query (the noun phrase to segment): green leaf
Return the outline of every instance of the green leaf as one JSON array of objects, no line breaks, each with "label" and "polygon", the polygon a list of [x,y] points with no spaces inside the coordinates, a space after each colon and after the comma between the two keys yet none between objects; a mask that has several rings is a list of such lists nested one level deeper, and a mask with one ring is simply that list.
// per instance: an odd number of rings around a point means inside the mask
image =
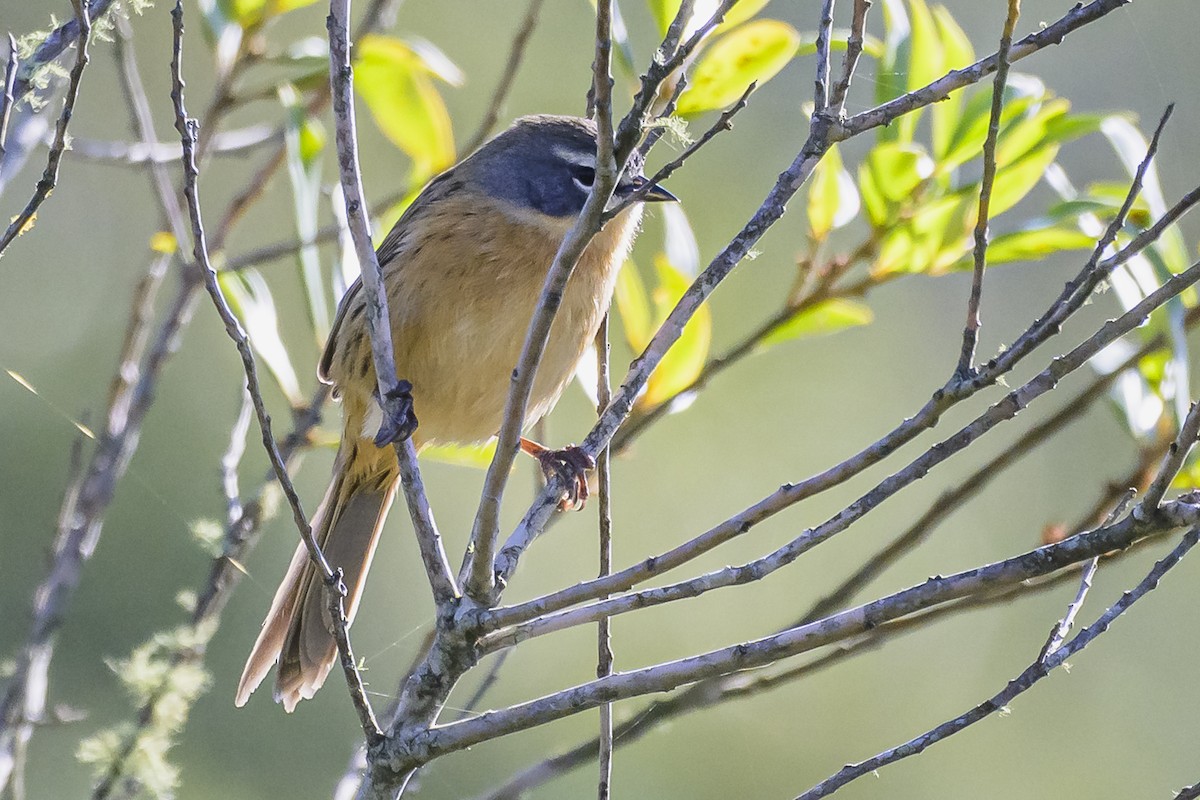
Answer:
[{"label": "green leaf", "polygon": [[[294,216],[298,237],[304,241],[314,241],[318,230],[322,164],[319,158],[326,139],[318,121],[308,116],[306,107],[299,95],[290,85],[283,84],[277,93],[288,114],[285,130],[285,152],[288,175],[292,190]],[[296,255],[306,299],[306,308],[318,347],[327,339],[330,328],[330,299],[326,293],[317,245],[301,247]]]},{"label": "green leaf", "polygon": [[355,87],[364,100],[376,124],[386,137],[412,159],[417,176],[431,176],[452,164],[456,158],[449,114],[431,79],[431,73],[423,60],[406,43],[392,37],[368,35],[359,43],[355,68]]},{"label": "green leaf", "polygon": [[[987,262],[989,266],[998,264],[1037,260],[1054,253],[1071,250],[1091,250],[1095,245],[1095,238],[1073,227],[1052,226],[1000,234],[990,241],[987,253]],[[958,270],[969,270],[973,268],[973,260],[968,257],[961,260],[953,267]]]},{"label": "green leaf", "polygon": [[[944,172],[951,170],[970,160],[980,156],[986,137],[990,115],[991,89],[979,88],[969,97],[948,147],[938,159],[938,170]],[[1006,89],[1000,123],[1002,128],[1018,117],[1027,113],[1040,96],[1034,96],[1010,84]]]},{"label": "green leaf", "polygon": [[[902,52],[909,42],[911,30],[903,0],[884,0],[882,5],[885,31],[884,48],[876,71],[875,88],[875,104],[882,104],[892,100],[903,94],[905,90],[905,73],[901,63]],[[878,129],[879,141],[894,141],[897,137],[897,126],[884,126]]]},{"label": "green leaf", "polygon": [[[911,37],[909,41],[909,62],[907,72],[906,90],[911,91],[923,87],[944,74],[944,52],[933,17],[924,0],[908,0],[911,29]],[[904,115],[897,120],[897,137],[899,142],[911,142],[922,112],[918,110]]]},{"label": "green leaf", "polygon": [[647,5],[658,30],[659,36],[662,37],[677,14],[681,5],[681,0],[647,0]]},{"label": "green leaf", "polygon": [[770,0],[740,0],[727,12],[723,21],[715,30],[718,34],[746,22],[763,10]]},{"label": "green leaf", "polygon": [[636,264],[631,260],[626,260],[618,274],[614,296],[626,340],[632,350],[641,353],[649,342],[653,332],[649,298]]},{"label": "green leaf", "polygon": [[[968,37],[946,9],[936,5],[932,10],[938,38],[943,49],[943,66],[945,71],[960,69],[975,62],[975,55]],[[932,151],[939,160],[948,148],[954,131],[960,118],[964,95],[964,91],[955,91],[946,99],[933,105],[931,113]]]},{"label": "green leaf", "polygon": [[286,348],[280,336],[276,308],[268,285],[260,273],[252,269],[235,272],[219,272],[218,277],[220,287],[228,298],[231,306],[240,319],[252,346],[267,367],[281,391],[293,406],[301,406],[306,401],[300,392],[299,385]]},{"label": "green leaf", "polygon": [[795,315],[787,322],[777,327],[760,342],[759,349],[764,349],[777,343],[833,333],[847,328],[867,325],[873,321],[873,313],[868,306],[860,302],[839,298],[835,298],[825,301]]},{"label": "green leaf", "polygon": [[779,72],[795,56],[800,44],[800,34],[788,24],[775,20],[764,19],[746,23],[720,38],[702,54],[691,76],[691,82],[680,98],[677,107],[679,115],[690,115],[725,107],[735,102],[752,82],[764,83]]},{"label": "green leaf", "polygon": [[920,145],[886,142],[875,145],[868,154],[865,165],[872,175],[875,184],[885,199],[893,203],[898,203],[909,198],[917,187],[933,174],[935,165]]},{"label": "green leaf", "polygon": [[998,169],[993,186],[989,209],[992,218],[1011,208],[1031,191],[1041,179],[1047,169],[1054,161],[1058,154],[1059,146],[1054,143],[1031,153],[1012,165]]},{"label": "green leaf", "polygon": [[[638,399],[637,406],[641,408],[654,407],[677,395],[693,383],[700,374],[706,362],[711,342],[711,312],[706,304],[700,306],[685,326],[680,336],[668,351],[648,380],[645,392]],[[670,264],[664,256],[660,255],[654,260],[660,282],[652,294],[660,325],[691,284],[690,278]]]},{"label": "green leaf", "polygon": [[861,206],[860,199],[853,180],[844,167],[838,148],[834,145],[814,168],[809,187],[807,212],[812,236],[817,241],[823,240],[832,230],[846,225],[856,217]]},{"label": "green leaf", "polygon": [[421,452],[421,458],[454,465],[486,470],[490,465],[494,455],[497,442],[493,439],[485,443],[476,445],[438,444],[425,446]]}]

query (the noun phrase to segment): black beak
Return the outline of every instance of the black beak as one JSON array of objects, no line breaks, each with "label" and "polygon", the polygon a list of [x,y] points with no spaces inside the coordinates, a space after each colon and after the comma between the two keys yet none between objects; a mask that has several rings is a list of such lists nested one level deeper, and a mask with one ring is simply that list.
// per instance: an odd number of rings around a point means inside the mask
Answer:
[{"label": "black beak", "polygon": [[[642,196],[642,200],[646,202],[678,202],[678,198],[666,189],[656,184],[651,184],[649,190]],[[625,188],[625,194],[631,194],[645,187],[650,182],[645,177],[639,176],[634,178],[630,184]]]}]

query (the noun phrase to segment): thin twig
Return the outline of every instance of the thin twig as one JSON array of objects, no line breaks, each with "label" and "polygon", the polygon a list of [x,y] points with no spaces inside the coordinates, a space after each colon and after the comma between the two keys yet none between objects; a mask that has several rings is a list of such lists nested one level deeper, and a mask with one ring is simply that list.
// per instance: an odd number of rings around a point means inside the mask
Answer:
[{"label": "thin twig", "polygon": [[536,28],[540,11],[544,0],[530,0],[526,13],[513,39],[505,66],[487,109],[475,133],[462,148],[464,155],[473,152],[484,143],[494,130],[505,103],[510,93],[533,32]]},{"label": "thin twig", "polygon": [[1179,471],[1183,466],[1188,455],[1200,436],[1200,403],[1193,403],[1180,428],[1179,434],[1170,446],[1159,473],[1148,489],[1142,500],[1134,510],[1134,515],[1145,515],[1151,510],[1161,505],[1162,500]]},{"label": "thin twig", "polygon": [[814,113],[823,113],[827,110],[830,100],[830,59],[831,39],[834,11],[834,0],[822,0],[821,9],[818,22],[816,41],[816,55],[814,101]]},{"label": "thin twig", "polygon": [[980,309],[987,252],[991,195],[996,173],[996,150],[1009,68],[1009,55],[1012,45],[1012,36],[1020,11],[1020,0],[1008,0],[1008,10],[997,54],[997,67],[993,81],[991,106],[988,128],[982,152],[983,164],[976,223],[974,230],[974,262],[971,289],[967,307],[967,317],[963,332],[961,351],[955,373],[959,380],[965,380],[973,376],[975,370],[973,365],[980,327]]},{"label": "thin twig", "polygon": [[82,76],[89,61],[88,42],[91,30],[91,24],[85,0],[72,0],[78,32],[75,42],[76,58],[70,73],[61,111],[58,117],[54,139],[47,158],[47,164],[30,200],[23,210],[15,216],[0,239],[0,254],[4,251],[16,237],[25,231],[26,227],[34,218],[38,210],[57,184],[60,162],[67,143],[67,133],[74,109]]},{"label": "thin twig", "polygon": [[348,225],[360,264],[366,307],[365,316],[372,347],[373,363],[376,373],[379,401],[384,414],[384,427],[391,432],[383,438],[383,443],[393,443],[400,469],[403,490],[434,599],[439,609],[445,609],[459,594],[424,489],[416,459],[415,448],[405,429],[411,409],[410,385],[397,379],[386,293],[383,283],[383,273],[371,241],[367,219],[364,215],[366,204],[359,168],[352,87],[353,75],[349,52],[349,0],[331,0],[327,26],[330,43],[330,71],[340,178],[346,205]]},{"label": "thin twig", "polygon": [[898,746],[860,763],[847,765],[834,775],[799,796],[796,800],[816,800],[831,794],[852,781],[887,765],[922,752],[930,746],[951,736],[995,712],[1002,710],[1017,697],[1104,633],[1119,616],[1158,585],[1163,576],[1181,561],[1188,551],[1200,541],[1200,529],[1194,528],[1186,533],[1179,544],[1166,556],[1158,562],[1135,588],[1127,592],[1089,627],[1084,629],[1069,642],[1044,658],[1037,660],[999,692],[962,715],[946,722]]},{"label": "thin twig", "polygon": [[646,195],[683,165],[685,161],[703,147],[718,134],[732,129],[732,118],[745,107],[750,96],[757,87],[757,82],[752,82],[738,100],[721,114],[715,123],[697,140],[691,144],[677,157],[661,167],[646,183],[607,210],[604,216],[606,222],[612,219],[634,203],[643,201]]},{"label": "thin twig", "polygon": [[246,376],[246,387],[251,396],[261,432],[263,445],[293,514],[294,521],[313,560],[334,597],[331,601],[334,635],[354,705],[367,740],[378,741],[382,737],[356,667],[349,641],[344,606],[347,591],[341,580],[341,570],[332,570],[316,541],[273,435],[271,420],[263,400],[253,353],[247,337],[224,297],[209,259],[198,194],[198,170],[195,160],[198,122],[188,117],[184,103],[184,84],[182,76],[183,0],[178,0],[173,8],[172,93],[176,129],[180,135],[184,154],[183,162],[185,179],[184,193],[192,227],[193,258],[203,271],[205,286],[222,321],[226,332],[239,351]]},{"label": "thin twig", "polygon": [[700,577],[649,590],[627,594],[536,619],[530,614],[545,614],[551,608],[565,608],[569,597],[571,604],[595,597],[604,592],[624,591],[634,583],[686,563],[722,543],[745,533],[755,524],[777,512],[794,487],[787,485],[766,499],[675,549],[605,578],[583,583],[514,607],[490,612],[490,621],[531,620],[484,637],[480,644],[483,651],[519,642],[525,638],[595,621],[600,615],[625,613],[631,610],[696,596],[718,588],[759,580],[790,563],[804,553],[842,531],[903,489],[1004,421],[1011,420],[1032,401],[1053,389],[1061,379],[1085,364],[1096,353],[1142,323],[1152,311],[1200,280],[1200,261],[1182,273],[1174,276],[1123,315],[1106,323],[1094,335],[1060,357],[1018,389],[1014,390],[956,433],[925,451],[902,469],[888,477],[841,512],[768,555],[736,567],[729,567]]},{"label": "thin twig", "polygon": [[466,594],[481,604],[491,604],[495,588],[494,561],[498,536],[500,502],[514,461],[538,364],[541,360],[568,280],[578,260],[594,234],[600,230],[603,213],[616,185],[620,167],[614,159],[611,96],[611,0],[599,0],[596,15],[596,39],[592,89],[596,114],[598,147],[593,185],[582,209],[561,243],[547,274],[523,343],[520,357],[514,369],[494,456],[489,466],[471,534],[472,554],[464,590]]},{"label": "thin twig", "polygon": [[863,50],[865,26],[868,12],[872,4],[872,0],[855,0],[850,34],[847,41],[847,47],[843,60],[841,77],[835,85],[828,104],[835,116],[842,116],[846,99],[860,57]]},{"label": "thin twig", "polygon": [[1152,521],[1138,521],[1129,515],[1117,523],[1032,551],[957,574],[931,578],[920,584],[808,625],[774,635],[669,662],[623,672],[464,721],[451,723],[411,737],[388,738],[380,757],[397,759],[401,763],[420,763],[504,735],[529,729],[603,704],[668,690],[706,678],[761,666],[861,634],[887,622],[948,602],[1054,573],[1068,566],[1114,550],[1121,550],[1146,537],[1200,524],[1200,506],[1178,499],[1163,505]]},{"label": "thin twig", "polygon": [[[610,574],[612,569],[612,520],[610,466],[610,448],[604,448],[597,459],[599,534],[599,578]],[[600,706],[600,724],[598,738],[599,768],[598,800],[609,800],[611,789],[613,750],[613,714],[611,702]],[[611,398],[610,371],[609,320],[606,314],[602,321],[595,340],[598,367],[597,394],[597,414],[601,414]],[[612,675],[614,660],[611,639],[610,620],[606,617],[598,621],[598,648],[597,679]]]},{"label": "thin twig", "polygon": [[10,31],[7,36],[9,47],[9,55],[3,78],[3,92],[0,98],[0,157],[4,152],[8,125],[13,105],[15,101],[14,94],[14,87],[19,61],[14,37]]}]

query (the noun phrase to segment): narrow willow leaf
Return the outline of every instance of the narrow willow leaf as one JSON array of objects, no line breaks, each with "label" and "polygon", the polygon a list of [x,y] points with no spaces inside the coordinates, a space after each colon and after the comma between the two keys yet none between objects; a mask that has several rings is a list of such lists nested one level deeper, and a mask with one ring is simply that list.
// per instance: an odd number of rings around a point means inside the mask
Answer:
[{"label": "narrow willow leaf", "polygon": [[[1052,226],[1012,232],[998,235],[988,244],[987,261],[989,265],[1027,261],[1035,261],[1054,253],[1073,250],[1089,250],[1095,247],[1095,239],[1074,227]],[[973,260],[968,257],[962,259],[955,265],[955,269],[968,270],[973,269]]]},{"label": "narrow willow leaf", "polygon": [[449,114],[431,79],[431,75],[424,62],[406,43],[394,38],[380,35],[364,36],[358,47],[355,68],[355,88],[364,100],[376,124],[386,137],[412,159],[417,176],[430,176],[449,166],[456,158]]},{"label": "narrow willow leaf", "polygon": [[[937,30],[937,35],[943,50],[943,66],[946,71],[960,69],[975,62],[975,54],[968,37],[946,9],[939,5],[931,10]],[[933,105],[931,113],[932,150],[938,161],[946,153],[954,131],[960,118],[964,95],[963,91],[951,92],[948,98]]]},{"label": "narrow willow leaf", "polygon": [[486,443],[475,445],[438,444],[425,446],[421,452],[421,459],[478,469],[488,469],[495,452],[496,443],[494,439]]},{"label": "narrow willow leaf", "polygon": [[776,328],[761,341],[759,350],[783,342],[833,333],[847,328],[867,325],[873,321],[873,313],[867,305],[856,301],[840,298],[833,298],[797,314],[784,324]]},{"label": "narrow willow leaf", "polygon": [[807,206],[811,235],[817,241],[823,240],[831,231],[847,224],[856,217],[861,206],[859,195],[853,180],[844,167],[838,148],[834,145],[825,155],[814,170],[810,183]]},{"label": "narrow willow leaf", "polygon": [[[944,74],[944,52],[933,16],[924,0],[908,0],[911,29],[911,37],[909,41],[909,59],[907,72],[906,91],[912,91],[926,85]],[[917,110],[900,117],[896,122],[898,142],[912,142],[922,112]]]},{"label": "narrow willow leaf", "polygon": [[752,82],[757,81],[760,85],[776,75],[797,53],[801,41],[799,33],[791,26],[776,20],[764,19],[747,23],[722,36],[702,54],[692,74],[690,85],[680,97],[677,108],[681,115],[696,114],[725,107],[735,102]]},{"label": "narrow willow leaf", "polygon": [[279,332],[277,312],[271,292],[267,283],[260,273],[250,268],[237,272],[218,272],[219,283],[241,321],[251,344],[260,357],[285,397],[296,407],[306,402],[299,389],[299,384],[288,353]]},{"label": "narrow willow leaf", "polygon": [[[637,406],[643,408],[654,407],[677,395],[693,383],[700,374],[707,359],[711,342],[711,312],[706,303],[700,307],[684,327],[680,336],[668,351],[648,380],[645,392],[638,398]],[[690,278],[668,262],[661,254],[655,261],[660,284],[652,293],[659,325],[665,320],[671,310],[691,284]]]},{"label": "narrow willow leaf", "polygon": [[[321,164],[320,155],[324,146],[324,134],[316,121],[308,117],[306,106],[293,88],[285,84],[279,90],[280,101],[288,113],[285,129],[285,152],[287,171],[292,191],[294,220],[297,234],[302,241],[314,241],[318,230],[321,195]],[[317,245],[306,245],[297,251],[296,257],[306,301],[306,309],[317,346],[322,346],[329,333],[331,300],[325,289]]]},{"label": "narrow willow leaf", "polygon": [[913,144],[891,143],[885,142],[877,145],[868,153],[866,164],[873,176],[875,184],[883,194],[884,198],[893,203],[898,203],[909,198],[919,185],[934,173],[935,164],[920,145]]},{"label": "narrow willow leaf", "polygon": [[652,335],[652,315],[649,298],[636,264],[631,260],[626,260],[618,274],[614,298],[619,314],[625,338],[631,349],[636,353],[640,353],[649,342]]},{"label": "narrow willow leaf", "polygon": [[1054,161],[1058,153],[1059,145],[1051,144],[1029,154],[1016,163],[998,170],[994,181],[989,210],[992,218],[1013,207],[1031,191],[1041,179],[1045,171]]}]

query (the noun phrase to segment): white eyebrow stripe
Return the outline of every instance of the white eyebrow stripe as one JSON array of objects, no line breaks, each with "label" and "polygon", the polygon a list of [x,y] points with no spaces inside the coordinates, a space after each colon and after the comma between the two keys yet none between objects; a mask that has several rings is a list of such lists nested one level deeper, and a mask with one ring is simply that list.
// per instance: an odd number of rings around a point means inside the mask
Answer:
[{"label": "white eyebrow stripe", "polygon": [[595,154],[584,151],[566,148],[567,147],[556,147],[552,149],[555,156],[563,161],[576,166],[594,168],[595,160]]}]

